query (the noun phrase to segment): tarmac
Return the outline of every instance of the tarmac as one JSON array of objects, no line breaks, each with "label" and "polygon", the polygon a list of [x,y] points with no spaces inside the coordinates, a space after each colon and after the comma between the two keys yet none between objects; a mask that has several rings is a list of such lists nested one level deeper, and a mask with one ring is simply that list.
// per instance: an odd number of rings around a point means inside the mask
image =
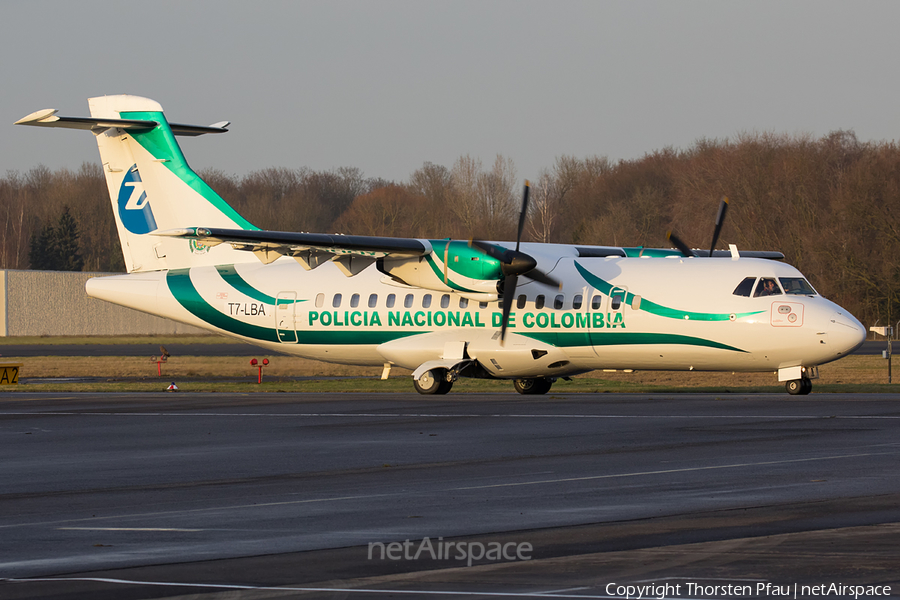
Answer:
[{"label": "tarmac", "polygon": [[426,397],[415,394],[101,394],[19,393],[0,398],[0,593],[2,598],[454,598],[622,598],[638,594],[677,598],[784,597],[900,597],[900,395],[672,394],[577,394],[524,398],[515,393]]}]

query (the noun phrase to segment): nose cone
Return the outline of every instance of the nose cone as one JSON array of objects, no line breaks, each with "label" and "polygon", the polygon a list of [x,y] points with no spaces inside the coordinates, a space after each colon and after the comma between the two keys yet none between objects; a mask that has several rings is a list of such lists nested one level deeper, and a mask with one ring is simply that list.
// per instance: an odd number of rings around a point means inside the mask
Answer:
[{"label": "nose cone", "polygon": [[845,311],[837,311],[831,316],[828,331],[829,345],[838,352],[840,356],[844,356],[853,352],[866,340],[866,329],[857,319]]}]

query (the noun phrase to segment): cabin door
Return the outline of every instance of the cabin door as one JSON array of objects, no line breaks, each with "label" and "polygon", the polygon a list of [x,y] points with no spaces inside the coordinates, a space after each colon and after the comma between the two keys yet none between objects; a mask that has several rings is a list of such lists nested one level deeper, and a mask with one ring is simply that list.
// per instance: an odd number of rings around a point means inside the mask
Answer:
[{"label": "cabin door", "polygon": [[276,326],[279,341],[283,343],[297,343],[295,320],[297,292],[284,291],[277,294],[275,310]]}]

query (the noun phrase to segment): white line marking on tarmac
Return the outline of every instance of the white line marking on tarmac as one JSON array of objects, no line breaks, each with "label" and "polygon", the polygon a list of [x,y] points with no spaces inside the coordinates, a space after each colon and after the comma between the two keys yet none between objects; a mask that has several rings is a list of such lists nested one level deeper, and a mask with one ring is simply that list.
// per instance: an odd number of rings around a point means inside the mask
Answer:
[{"label": "white line marking on tarmac", "polygon": [[693,467],[674,469],[600,475],[590,476],[521,482],[454,488],[454,491],[495,488],[559,483],[628,477],[701,471],[707,470],[726,469],[760,466],[764,466],[832,460],[897,454],[893,452],[883,452],[881,453],[866,453],[774,461]]},{"label": "white line marking on tarmac", "polygon": [[41,522],[20,523],[7,525],[0,525],[0,529],[6,529],[29,526],[43,526],[67,523],[81,523],[150,517],[180,515],[231,510],[236,510],[248,508],[294,505],[323,502],[331,502],[354,499],[366,499],[405,495],[399,492],[390,494],[380,494],[319,498],[299,500],[247,504],[180,510],[105,516],[76,519],[69,519]]},{"label": "white line marking on tarmac", "polygon": [[[183,587],[230,590],[280,591],[351,593],[386,594],[428,596],[468,596],[516,598],[520,597],[589,599],[604,600],[621,600],[621,596],[573,594],[546,592],[503,592],[481,591],[373,589],[357,588],[329,588],[284,586],[280,587],[227,584],[211,584],[147,581],[101,578],[59,577],[61,578],[37,578],[19,579],[11,578],[0,580],[18,583],[41,582],[88,582],[171,587]],[[679,600],[697,600],[683,597]],[[572,588],[576,589],[590,589],[588,588]]]},{"label": "white line marking on tarmac", "polygon": [[271,418],[492,418],[551,419],[742,419],[800,420],[805,419],[823,420],[828,419],[874,419],[895,420],[900,419],[900,415],[701,415],[691,414],[669,415],[637,415],[615,414],[609,415],[587,414],[553,414],[453,413],[221,413],[199,412],[74,412],[8,411],[0,412],[0,416],[127,416],[150,417],[233,417],[246,418],[250,417]]},{"label": "white line marking on tarmac", "polygon": [[[898,452],[873,452],[784,460],[691,467],[661,470],[620,473],[556,479],[549,479],[486,485],[446,488],[432,491],[427,493],[440,493],[445,492],[547,484],[657,475],[762,466],[767,466],[836,460],[851,458],[894,455]],[[324,502],[334,502],[346,500],[367,500],[373,498],[383,498],[395,496],[409,496],[409,491],[395,493],[318,498],[310,499],[234,505],[170,511],[116,515],[78,519],[71,519],[43,522],[35,522],[0,525],[0,530],[20,527],[58,525],[66,523],[83,523],[103,521],[192,514],[277,506],[285,506]]]},{"label": "white line marking on tarmac", "polygon": [[56,530],[98,531],[117,531],[140,532],[196,532],[207,531],[204,529],[172,528],[142,528],[134,527],[130,528],[126,527],[60,527]]}]

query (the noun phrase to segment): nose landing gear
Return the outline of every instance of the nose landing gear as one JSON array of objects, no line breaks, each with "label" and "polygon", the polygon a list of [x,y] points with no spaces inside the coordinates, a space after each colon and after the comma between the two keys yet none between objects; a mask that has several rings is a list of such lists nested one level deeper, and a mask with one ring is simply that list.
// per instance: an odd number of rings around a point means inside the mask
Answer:
[{"label": "nose landing gear", "polygon": [[802,378],[803,379],[788,380],[785,385],[787,392],[792,395],[806,395],[810,393],[812,389],[812,383],[810,379]]}]

